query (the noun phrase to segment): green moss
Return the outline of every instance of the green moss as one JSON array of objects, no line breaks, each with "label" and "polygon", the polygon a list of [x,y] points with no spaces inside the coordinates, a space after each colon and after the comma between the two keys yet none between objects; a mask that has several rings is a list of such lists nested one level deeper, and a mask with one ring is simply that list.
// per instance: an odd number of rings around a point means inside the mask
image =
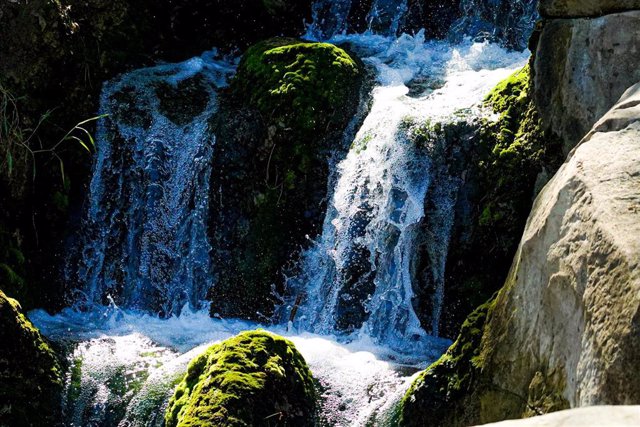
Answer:
[{"label": "green moss", "polygon": [[495,303],[495,297],[480,307],[469,316],[462,326],[459,337],[443,356],[422,373],[414,382],[399,405],[399,424],[405,426],[416,426],[423,425],[425,419],[441,420],[437,425],[446,425],[445,420],[467,417],[464,413],[455,414],[451,411],[466,395],[480,378],[480,374],[484,366],[484,359],[480,350],[486,320]]},{"label": "green moss", "polygon": [[481,141],[487,153],[481,160],[482,181],[487,183],[488,193],[480,212],[479,226],[490,228],[495,232],[497,228],[504,237],[500,243],[505,248],[513,248],[519,239],[522,226],[534,198],[533,192],[537,176],[546,171],[557,169],[562,161],[561,143],[558,139],[542,130],[540,117],[532,100],[530,83],[531,79],[530,67],[528,65],[499,84],[488,96],[485,101],[486,105],[500,116],[496,122],[486,122],[481,131]]},{"label": "green moss", "polygon": [[[330,44],[279,38],[268,40],[250,48],[244,56],[229,91],[221,100],[221,109],[216,119],[218,140],[212,187],[221,190],[212,197],[219,197],[211,222],[221,225],[216,231],[214,257],[221,266],[218,279],[210,293],[211,311],[224,317],[241,317],[264,321],[272,315],[277,294],[285,292],[282,271],[302,245],[308,243],[307,236],[315,235],[319,230],[326,205],[326,188],[329,171],[327,159],[345,149],[342,143],[344,133],[360,105],[363,77],[361,63],[343,50]],[[225,208],[217,210],[217,204]]]},{"label": "green moss", "polygon": [[0,291],[0,352],[0,425],[54,425],[58,420],[63,382],[60,366],[55,353],[33,325],[22,312],[19,304]]},{"label": "green moss", "polygon": [[250,104],[258,108],[263,116],[271,118],[271,122],[302,131],[311,131],[321,129],[330,121],[333,115],[342,110],[352,93],[351,89],[361,73],[358,63],[343,49],[328,43],[312,43],[291,39],[277,38],[260,43],[250,48],[244,56],[233,84],[233,89]]},{"label": "green moss", "polygon": [[177,387],[168,407],[165,418],[167,426],[200,426],[313,425],[315,406],[315,391],[312,376],[304,360],[292,343],[278,336],[262,331],[244,332],[244,333],[211,347],[191,362],[185,377]]}]

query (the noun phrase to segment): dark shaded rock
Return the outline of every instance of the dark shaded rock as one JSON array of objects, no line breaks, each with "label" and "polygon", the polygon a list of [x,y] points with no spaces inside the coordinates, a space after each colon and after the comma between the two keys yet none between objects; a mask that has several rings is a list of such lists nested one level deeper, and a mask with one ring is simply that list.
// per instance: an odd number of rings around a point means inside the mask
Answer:
[{"label": "dark shaded rock", "polygon": [[217,140],[212,187],[212,229],[214,256],[218,277],[211,293],[212,312],[225,316],[239,316],[263,320],[271,315],[274,303],[273,290],[282,291],[281,270],[305,241],[319,231],[324,213],[330,157],[345,150],[345,131],[360,106],[360,95],[364,74],[361,64],[344,51],[330,44],[308,43],[290,39],[275,39],[255,45],[245,55],[215,124]]},{"label": "dark shaded rock", "polygon": [[61,396],[64,381],[60,366],[56,356],[39,332],[24,315],[18,302],[8,297],[0,290],[0,352],[0,425],[14,426],[41,425],[56,425],[60,418]]}]

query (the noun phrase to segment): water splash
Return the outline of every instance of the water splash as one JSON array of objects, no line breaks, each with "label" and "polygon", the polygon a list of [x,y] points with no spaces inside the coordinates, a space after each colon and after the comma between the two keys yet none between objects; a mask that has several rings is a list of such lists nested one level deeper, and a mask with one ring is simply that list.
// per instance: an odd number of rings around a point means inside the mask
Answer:
[{"label": "water splash", "polygon": [[208,122],[217,109],[217,90],[226,84],[227,77],[233,72],[233,66],[214,59],[215,52],[178,64],[162,65],[131,72],[105,84],[101,99],[101,113],[109,116],[99,126],[96,140],[97,154],[79,250],[68,268],[68,278],[82,287],[84,301],[89,305],[106,303],[107,296],[112,295],[121,305],[149,310],[167,315],[177,312],[187,302],[197,308],[202,301],[210,284],[210,263],[206,221],[208,213],[210,172],[215,136],[210,132]]},{"label": "water splash", "polygon": [[314,2],[312,9],[312,22],[308,29],[307,33],[304,37],[313,40],[326,40],[336,35],[347,31],[348,21],[349,14],[352,6],[352,0],[319,0]]},{"label": "water splash", "polygon": [[453,24],[449,32],[450,40],[459,41],[466,35],[480,41],[487,40],[499,42],[508,47],[520,50],[526,49],[529,38],[539,17],[536,0],[462,0],[460,6],[463,16]]},{"label": "water splash", "polygon": [[[68,374],[65,396],[65,426],[162,426],[164,411],[176,385],[185,374],[189,361],[212,344],[234,336],[240,332],[260,328],[258,324],[236,320],[222,320],[210,318],[206,309],[194,311],[185,306],[180,315],[164,319],[145,313],[119,309],[116,305],[104,309],[84,312],[67,309],[54,317],[40,310],[29,313],[32,322],[50,339],[63,343],[69,348],[68,359],[71,368]],[[428,353],[408,357],[383,346],[376,345],[365,337],[346,344],[335,336],[320,336],[307,333],[293,334],[287,331],[284,326],[273,326],[266,329],[292,340],[309,365],[314,376],[320,383],[322,415],[328,426],[364,426],[373,417],[392,406],[395,398],[407,389],[415,373],[437,358],[451,342],[444,340],[434,340]]]},{"label": "water splash", "polygon": [[[302,256],[299,271],[287,280],[292,295],[306,295],[299,309],[295,327],[321,334],[331,334],[340,331],[372,337],[375,342],[409,353],[424,351],[430,344],[430,335],[437,335],[444,291],[444,269],[451,229],[458,178],[437,172],[443,161],[438,155],[441,148],[435,140],[425,146],[412,144],[411,133],[428,122],[450,122],[464,116],[472,118],[481,114],[480,102],[491,88],[525,62],[528,54],[508,51],[494,44],[466,42],[456,45],[434,41],[426,42],[421,34],[391,39],[370,35],[336,36],[335,42],[347,42],[377,70],[378,84],[373,93],[373,105],[358,134],[346,159],[340,163],[321,237]],[[428,220],[439,225],[430,229],[430,283],[435,284],[432,321],[429,325],[421,324],[413,308],[414,291],[420,284],[414,270],[418,231],[425,223],[425,203],[428,196],[435,207]],[[292,306],[283,309],[285,319]]]},{"label": "water splash", "polygon": [[369,30],[374,33],[389,36],[396,36],[398,32],[408,9],[408,0],[374,0],[371,7],[367,20]]}]

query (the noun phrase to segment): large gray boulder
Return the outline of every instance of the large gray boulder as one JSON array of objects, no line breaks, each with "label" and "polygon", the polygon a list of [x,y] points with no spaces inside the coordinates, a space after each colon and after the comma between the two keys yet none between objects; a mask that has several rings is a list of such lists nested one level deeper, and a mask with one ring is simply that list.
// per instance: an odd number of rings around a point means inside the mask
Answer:
[{"label": "large gray boulder", "polygon": [[626,11],[636,9],[640,9],[640,0],[540,0],[539,5],[540,14],[544,17],[596,17],[611,13]]},{"label": "large gray boulder", "polygon": [[488,370],[494,372],[492,382],[504,390],[509,390],[519,395],[527,395],[538,372],[542,374],[548,389],[556,389],[572,407],[609,404],[631,404],[640,402],[640,227],[640,83],[628,90],[612,110],[600,120],[593,130],[572,153],[569,159],[536,200],[507,283],[499,295],[483,339],[483,351],[492,355]]},{"label": "large gray boulder", "polygon": [[597,405],[632,405],[640,402],[640,83],[629,89],[610,112],[606,114],[572,152],[564,165],[536,199],[507,282],[495,299],[480,308],[467,319],[456,342],[442,358],[418,377],[400,405],[400,421],[403,426],[420,426],[427,420],[433,425],[459,426],[533,416],[565,409]]},{"label": "large gray boulder", "polygon": [[568,410],[524,420],[516,420],[508,421],[492,424],[485,424],[484,427],[568,427],[585,426],[634,427],[640,425],[640,406],[600,406]]},{"label": "large gray boulder", "polygon": [[566,152],[570,151],[591,128],[595,122],[609,110],[629,86],[640,80],[640,10],[624,13],[607,15],[596,19],[553,19],[545,21],[535,54],[534,74],[535,99],[545,126],[563,138]]}]

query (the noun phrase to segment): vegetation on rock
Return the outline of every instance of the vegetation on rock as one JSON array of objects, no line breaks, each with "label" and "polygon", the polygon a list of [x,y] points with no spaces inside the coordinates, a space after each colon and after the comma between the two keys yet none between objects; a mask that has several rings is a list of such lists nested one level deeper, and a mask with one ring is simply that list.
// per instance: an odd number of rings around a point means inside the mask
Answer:
[{"label": "vegetation on rock", "polygon": [[259,43],[248,50],[242,60],[229,92],[224,100],[216,125],[217,144],[213,170],[212,196],[213,216],[214,256],[219,267],[219,275],[210,295],[212,313],[224,316],[240,316],[263,321],[271,316],[275,301],[274,291],[282,292],[281,270],[306,240],[305,236],[317,233],[322,222],[329,170],[328,159],[335,153],[345,149],[345,130],[359,108],[364,71],[361,63],[341,48],[325,43],[310,43],[298,40],[278,38]]},{"label": "vegetation on rock", "polygon": [[313,426],[315,417],[315,390],[314,381],[305,361],[291,342],[268,332],[254,331],[246,332],[211,347],[191,362],[186,375],[177,388],[167,410],[165,419],[167,427],[186,426],[253,426],[262,425]]},{"label": "vegetation on rock", "polygon": [[59,363],[53,351],[30,321],[25,317],[18,302],[8,297],[0,290],[0,425],[55,425],[59,420],[63,379]]},{"label": "vegetation on rock", "polygon": [[246,99],[247,104],[256,106],[262,115],[273,123],[282,124],[299,132],[304,132],[321,130],[334,120],[334,116],[343,112],[343,107],[353,95],[354,84],[361,74],[360,67],[348,53],[336,46],[326,43],[313,43],[290,39],[272,39],[253,46],[245,54],[235,79],[233,89],[238,96]]},{"label": "vegetation on rock", "polygon": [[443,329],[448,336],[453,336],[466,315],[497,291],[504,282],[535,197],[549,178],[557,171],[563,160],[562,143],[556,136],[542,129],[541,122],[532,94],[530,67],[528,65],[499,84],[486,98],[486,106],[497,115],[497,120],[485,120],[472,138],[475,144],[465,186],[461,194],[467,194],[471,217],[457,220],[447,262],[445,307],[456,307],[445,314]]},{"label": "vegetation on rock", "polygon": [[433,420],[433,425],[468,425],[473,422],[477,407],[459,405],[466,398],[466,394],[475,387],[480,380],[484,365],[480,347],[487,317],[495,302],[495,296],[471,314],[463,324],[459,335],[456,341],[442,357],[421,374],[414,382],[399,405],[398,410],[398,424],[405,426],[422,426],[426,419]]}]

